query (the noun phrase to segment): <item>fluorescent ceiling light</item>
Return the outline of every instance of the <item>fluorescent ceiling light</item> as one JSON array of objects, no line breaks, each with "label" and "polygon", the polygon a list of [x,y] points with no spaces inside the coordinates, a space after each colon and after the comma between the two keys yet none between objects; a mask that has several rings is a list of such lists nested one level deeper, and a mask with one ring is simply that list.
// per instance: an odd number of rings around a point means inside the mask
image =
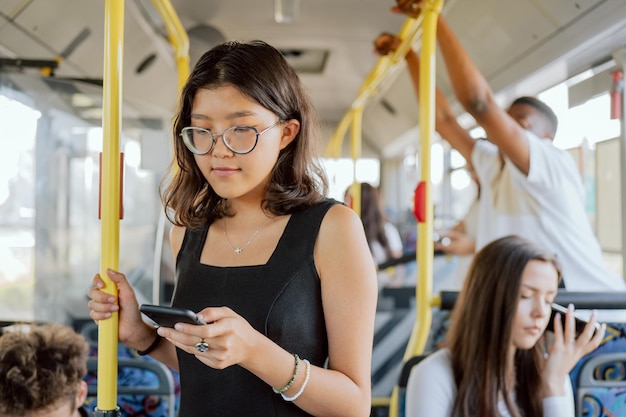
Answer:
[{"label": "fluorescent ceiling light", "polygon": [[300,0],[274,0],[274,19],[276,23],[291,23],[297,20],[299,13]]}]

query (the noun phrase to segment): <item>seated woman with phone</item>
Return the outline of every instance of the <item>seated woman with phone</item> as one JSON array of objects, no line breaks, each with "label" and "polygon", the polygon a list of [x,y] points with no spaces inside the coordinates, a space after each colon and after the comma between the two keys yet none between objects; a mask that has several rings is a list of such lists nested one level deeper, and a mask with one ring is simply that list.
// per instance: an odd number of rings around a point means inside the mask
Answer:
[{"label": "seated woman with phone", "polygon": [[186,316],[155,329],[143,322],[135,294],[123,273],[108,270],[109,285],[117,285],[117,298],[102,291],[106,282],[97,274],[88,293],[91,319],[104,321],[119,311],[119,340],[143,354],[148,354],[181,373],[180,417],[240,416],[368,416],[371,402],[371,364],[377,289],[376,272],[359,217],[349,208],[325,197],[328,184],[315,156],[318,134],[312,107],[297,74],[278,50],[261,41],[244,42],[228,42],[214,47],[200,58],[183,89],[173,127],[173,168],[161,194],[166,213],[174,225],[169,236],[176,265],[176,284],[171,307],[192,311],[204,324],[188,324]]},{"label": "seated woman with phone", "polygon": [[598,347],[605,333],[605,324],[596,328],[596,312],[591,313],[589,321],[581,332],[577,335],[573,305],[569,306],[565,312],[556,312],[553,321],[554,337],[542,337],[551,317],[552,306],[561,278],[560,268],[555,257],[521,237],[507,236],[491,242],[476,254],[452,313],[452,324],[448,333],[447,346],[430,355],[412,369],[406,389],[406,417],[468,417],[477,416],[490,417],[515,416],[574,417],[574,401],[569,373],[581,358]]}]

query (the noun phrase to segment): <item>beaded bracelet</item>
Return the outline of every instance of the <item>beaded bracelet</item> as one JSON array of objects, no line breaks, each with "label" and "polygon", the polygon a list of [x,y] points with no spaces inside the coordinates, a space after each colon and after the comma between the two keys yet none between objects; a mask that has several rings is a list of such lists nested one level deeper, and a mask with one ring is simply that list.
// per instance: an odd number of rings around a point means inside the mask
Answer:
[{"label": "beaded bracelet", "polygon": [[149,354],[156,349],[163,337],[157,334],[155,339],[148,348],[142,351],[138,350],[137,349],[137,354],[140,356],[145,356]]},{"label": "beaded bracelet", "polygon": [[296,400],[304,391],[304,390],[308,383],[310,378],[310,370],[311,366],[309,361],[306,359],[302,360],[306,365],[307,369],[306,370],[306,376],[304,381],[302,385],[297,393],[290,397],[288,397],[283,394],[281,394],[282,398],[286,401],[290,402]]},{"label": "beaded bracelet", "polygon": [[281,394],[281,395],[291,387],[295,381],[297,376],[299,365],[299,357],[297,354],[293,354],[293,355],[295,359],[295,367],[291,380],[282,388],[278,390],[272,387],[273,392],[277,394]]}]

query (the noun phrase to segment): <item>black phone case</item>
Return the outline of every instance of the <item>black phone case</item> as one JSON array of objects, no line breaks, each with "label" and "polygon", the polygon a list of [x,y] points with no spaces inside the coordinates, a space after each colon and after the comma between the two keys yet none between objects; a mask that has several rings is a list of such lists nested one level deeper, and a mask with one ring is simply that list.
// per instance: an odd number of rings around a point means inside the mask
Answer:
[{"label": "black phone case", "polygon": [[177,323],[187,323],[197,325],[201,325],[206,324],[196,316],[196,314],[190,310],[182,308],[178,308],[145,304],[140,305],[140,311],[159,325],[165,327],[173,327]]},{"label": "black phone case", "polygon": [[[547,326],[547,330],[554,332],[554,319],[557,312],[561,314],[561,321],[563,329],[565,329],[565,321],[567,310],[567,308],[558,304],[553,303],[552,308],[551,315]],[[583,331],[589,320],[579,316],[575,312],[574,316],[575,320],[575,324],[576,338]],[[599,324],[596,322],[596,331],[599,327]]]}]

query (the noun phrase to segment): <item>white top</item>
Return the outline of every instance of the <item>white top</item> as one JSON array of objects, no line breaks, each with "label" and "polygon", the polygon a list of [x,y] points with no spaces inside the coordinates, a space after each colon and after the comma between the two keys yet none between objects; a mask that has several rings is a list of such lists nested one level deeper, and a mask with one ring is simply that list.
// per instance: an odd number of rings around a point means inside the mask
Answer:
[{"label": "white top", "polygon": [[[447,348],[443,348],[430,355],[414,367],[410,374],[406,391],[406,417],[450,417],[456,397],[457,390],[453,375],[450,352]],[[574,400],[570,379],[566,378],[564,382],[566,396],[544,398],[542,402],[543,406],[543,415],[553,417],[575,417]],[[498,405],[498,410],[503,417],[511,417],[503,400]]]},{"label": "white top", "polygon": [[[396,252],[402,253],[403,249],[402,241],[399,233],[397,229],[393,224],[389,222],[385,222],[384,227],[384,231],[388,241],[391,251]],[[374,260],[377,265],[384,262],[388,260],[386,252],[382,245],[377,241],[373,241],[375,242],[371,242],[370,247]]]},{"label": "white top", "polygon": [[545,247],[556,254],[562,266],[566,290],[574,291],[597,291],[626,290],[623,278],[607,269],[602,258],[601,249],[592,230],[584,209],[584,188],[578,171],[570,154],[555,147],[549,139],[541,139],[527,131],[530,155],[530,168],[527,177],[507,158],[502,168],[497,146],[487,141],[477,141],[472,152],[472,164],[478,176],[481,187],[478,218],[480,227],[476,238],[477,251],[491,241],[510,234],[517,234]]}]

